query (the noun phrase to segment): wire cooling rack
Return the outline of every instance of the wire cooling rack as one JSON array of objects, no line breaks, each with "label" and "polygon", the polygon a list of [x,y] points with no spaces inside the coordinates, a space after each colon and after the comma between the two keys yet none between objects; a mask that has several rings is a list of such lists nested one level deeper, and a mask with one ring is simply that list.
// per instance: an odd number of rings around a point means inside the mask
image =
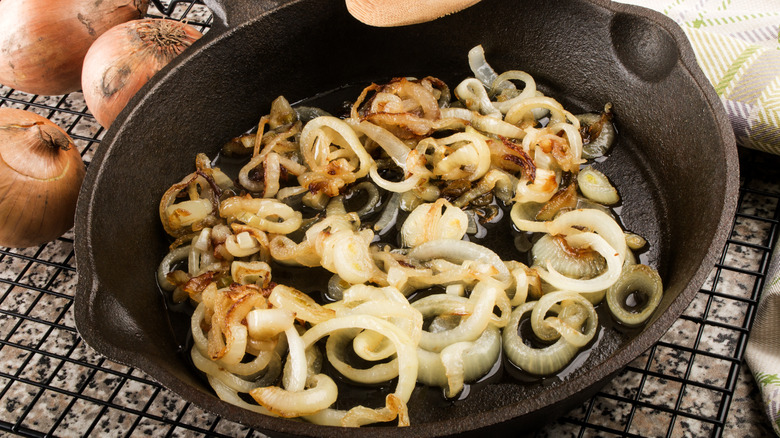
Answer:
[{"label": "wire cooling rack", "polygon": [[[738,208],[731,235],[709,279],[686,312],[658,343],[634,361],[595,396],[562,418],[532,433],[537,436],[718,436],[761,435],[771,430],[761,415],[754,385],[743,363],[744,350],[776,238],[780,206],[780,158],[749,150],[740,150],[742,177]],[[32,437],[53,436],[263,436],[259,432],[222,419],[184,401],[137,370],[110,361],[91,350],[78,336],[73,319],[73,294],[77,279],[72,232],[42,247],[17,250],[0,248],[0,432]],[[71,134],[87,165],[105,132],[88,112],[81,93],[53,97],[28,95],[0,85],[0,106],[27,109],[49,118]],[[210,28],[211,16],[207,8],[198,2],[153,0],[149,15],[187,21],[205,33]]]}]

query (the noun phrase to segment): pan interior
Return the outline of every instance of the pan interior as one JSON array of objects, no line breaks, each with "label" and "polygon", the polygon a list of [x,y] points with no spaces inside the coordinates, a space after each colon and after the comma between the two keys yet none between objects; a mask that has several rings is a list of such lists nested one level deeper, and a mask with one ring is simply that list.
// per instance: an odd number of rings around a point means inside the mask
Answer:
[{"label": "pan interior", "polygon": [[[418,389],[409,401],[413,424],[440,424],[452,419],[449,433],[528,414],[566,400],[568,408],[589,394],[585,391],[636,357],[662,335],[677,315],[663,319],[667,310],[682,311],[676,300],[686,292],[691,299],[691,280],[703,281],[700,268],[720,223],[726,187],[724,139],[698,84],[678,59],[678,49],[663,30],[648,31],[646,17],[633,27],[619,24],[626,17],[588,1],[558,2],[528,2],[521,15],[515,3],[486,0],[461,13],[418,26],[389,29],[368,28],[355,22],[340,6],[325,0],[299,1],[238,27],[204,39],[191,54],[182,57],[153,82],[104,141],[80,201],[77,225],[79,273],[76,318],[79,331],[89,344],[112,359],[138,367],[189,400],[226,417],[258,427],[295,433],[325,434],[325,430],[255,415],[218,401],[187,361],[175,332],[180,322],[164,306],[153,275],[168,246],[156,211],[162,192],[192,170],[195,154],[203,151],[213,157],[225,141],[250,129],[279,94],[294,102],[313,97],[324,106],[338,105],[345,85],[360,85],[397,76],[437,76],[452,87],[469,73],[466,55],[471,47],[482,43],[495,70],[522,69],[533,75],[546,93],[560,100],[571,111],[598,111],[609,101],[613,103],[620,140],[608,158],[597,166],[616,184],[623,200],[620,213],[624,227],[645,237],[650,243],[643,260],[659,269],[667,290],[651,324],[640,330],[603,329],[595,347],[579,355],[577,368],[564,376],[529,383],[507,378],[508,369],[497,369],[488,389],[476,387],[464,401],[445,401],[437,391]],[[616,42],[642,43],[632,29],[660,38],[664,66],[644,78],[625,65],[632,61]]]},{"label": "pan interior", "polygon": [[[613,323],[605,304],[598,307],[601,327],[596,340],[581,351],[568,367],[553,377],[539,378],[524,374],[507,361],[496,364],[492,371],[478,382],[469,385],[457,400],[445,400],[441,389],[418,387],[408,404],[413,424],[444,421],[491,411],[507,403],[518,403],[542,392],[552,391],[566,379],[575,378],[579,373],[596,367],[639,332],[641,328],[629,328]],[[620,190],[622,201],[613,211],[620,219],[624,228],[645,236],[662,236],[662,209],[657,196],[658,189],[649,178],[638,179],[632,176],[642,175],[647,166],[634,151],[632,140],[622,136],[607,156],[591,164],[607,174]],[[291,268],[275,264],[272,269],[274,281],[306,292],[320,301],[328,280],[332,274],[320,268]],[[338,408],[345,409],[355,405],[380,406],[384,404],[384,397],[393,389],[394,381],[378,387],[356,386],[337,379],[340,388]],[[320,93],[295,104],[320,108],[332,114],[341,114],[368,83],[345,86]],[[191,307],[187,305],[173,305],[167,297],[162,297],[168,304],[171,329],[169,335],[176,339],[184,361],[191,367],[196,375],[201,376],[189,362],[190,339],[189,334]],[[529,264],[527,253],[521,253],[516,249],[508,221],[504,221],[482,242],[506,260],[514,259]],[[654,242],[638,254],[641,262],[656,267],[661,249],[660,242]],[[567,109],[583,111],[573,103],[565,104],[565,98],[560,98]],[[325,365],[329,375],[338,377],[338,372]],[[377,78],[376,83],[385,83],[390,78]],[[642,215],[631,215],[633,210],[642,211]],[[461,78],[469,77],[468,71],[463,71]],[[544,84],[539,84],[539,89],[547,91]],[[496,398],[496,392],[503,395]]]}]

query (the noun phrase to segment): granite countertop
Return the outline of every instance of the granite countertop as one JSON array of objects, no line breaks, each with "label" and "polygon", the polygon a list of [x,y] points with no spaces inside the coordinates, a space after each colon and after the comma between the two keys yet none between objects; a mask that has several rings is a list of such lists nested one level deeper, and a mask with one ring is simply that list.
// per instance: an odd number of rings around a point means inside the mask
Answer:
[{"label": "granite countertop", "polygon": [[[690,306],[656,345],[634,361],[592,399],[532,434],[539,436],[713,436],[746,437],[773,436],[772,428],[765,417],[757,387],[742,358],[760,287],[776,236],[780,205],[780,158],[744,149],[740,151],[743,187],[733,232],[722,258]],[[88,347],[76,332],[73,317],[73,296],[78,277],[73,251],[73,231],[43,247],[18,250],[0,250],[0,432],[31,436],[133,436],[142,435],[163,436],[264,436],[239,424],[222,420],[161,387],[142,372],[108,360]],[[31,96],[0,86],[0,104],[35,110],[67,128],[88,162],[104,132],[88,114],[80,92],[58,97]],[[186,13],[191,21],[204,20],[205,8],[197,6],[184,12],[173,10],[174,19]]]}]

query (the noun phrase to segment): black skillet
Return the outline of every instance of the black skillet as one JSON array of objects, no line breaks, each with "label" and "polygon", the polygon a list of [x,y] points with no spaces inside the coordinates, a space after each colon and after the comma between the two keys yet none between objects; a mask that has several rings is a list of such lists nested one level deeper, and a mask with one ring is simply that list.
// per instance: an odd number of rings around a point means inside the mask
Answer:
[{"label": "black skillet", "polygon": [[[368,436],[434,436],[470,432],[486,428],[515,432],[556,418],[594,394],[612,376],[657,341],[684,310],[706,278],[728,235],[737,197],[738,165],[733,133],[716,94],[700,70],[683,32],[669,18],[640,8],[597,0],[486,0],[466,10],[429,23],[399,28],[371,28],[353,20],[340,0],[299,0],[275,3],[261,0],[206,0],[216,19],[211,31],[152,80],[133,100],[108,132],[89,168],[77,210],[76,249],[79,276],[75,302],[76,325],[86,342],[108,358],[138,368],[185,399],[213,413],[275,435],[359,437]],[[649,324],[639,331],[605,330],[596,347],[583,357],[583,364],[565,377],[524,384],[507,378],[473,392],[463,401],[445,402],[438,393],[418,387],[409,404],[411,428],[373,427],[347,430],[258,415],[220,401],[188,363],[169,325],[176,319],[167,312],[155,281],[155,270],[167,246],[156,210],[162,192],[192,170],[196,152],[214,155],[225,141],[251,128],[280,93],[293,102],[350,84],[361,85],[398,76],[437,76],[452,86],[469,74],[466,53],[476,44],[483,44],[489,61],[497,71],[520,68],[532,74],[546,91],[574,110],[600,110],[606,102],[612,102],[621,140],[600,168],[617,184],[623,197],[622,220],[627,228],[648,238],[651,249],[642,257],[660,270],[666,288],[664,299]]]}]

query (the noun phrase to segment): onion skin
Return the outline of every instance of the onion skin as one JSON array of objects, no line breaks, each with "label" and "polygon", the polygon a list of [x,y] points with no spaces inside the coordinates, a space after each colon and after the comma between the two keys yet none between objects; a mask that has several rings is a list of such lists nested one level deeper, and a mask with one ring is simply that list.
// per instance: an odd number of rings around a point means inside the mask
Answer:
[{"label": "onion skin", "polygon": [[128,102],[149,79],[195,41],[203,35],[191,25],[172,20],[156,19],[140,19],[117,25],[98,38],[86,54],[82,74],[82,88],[87,106],[99,123],[104,127],[108,128]]},{"label": "onion skin", "polygon": [[115,25],[145,16],[149,0],[3,0],[0,4],[0,83],[30,94],[59,95],[79,90],[81,86],[82,63],[91,44],[103,33]]},{"label": "onion skin", "polygon": [[0,246],[21,248],[35,246],[54,240],[73,226],[76,203],[85,172],[85,166],[77,149],[68,135],[51,121],[34,113],[20,109],[0,108]]}]

